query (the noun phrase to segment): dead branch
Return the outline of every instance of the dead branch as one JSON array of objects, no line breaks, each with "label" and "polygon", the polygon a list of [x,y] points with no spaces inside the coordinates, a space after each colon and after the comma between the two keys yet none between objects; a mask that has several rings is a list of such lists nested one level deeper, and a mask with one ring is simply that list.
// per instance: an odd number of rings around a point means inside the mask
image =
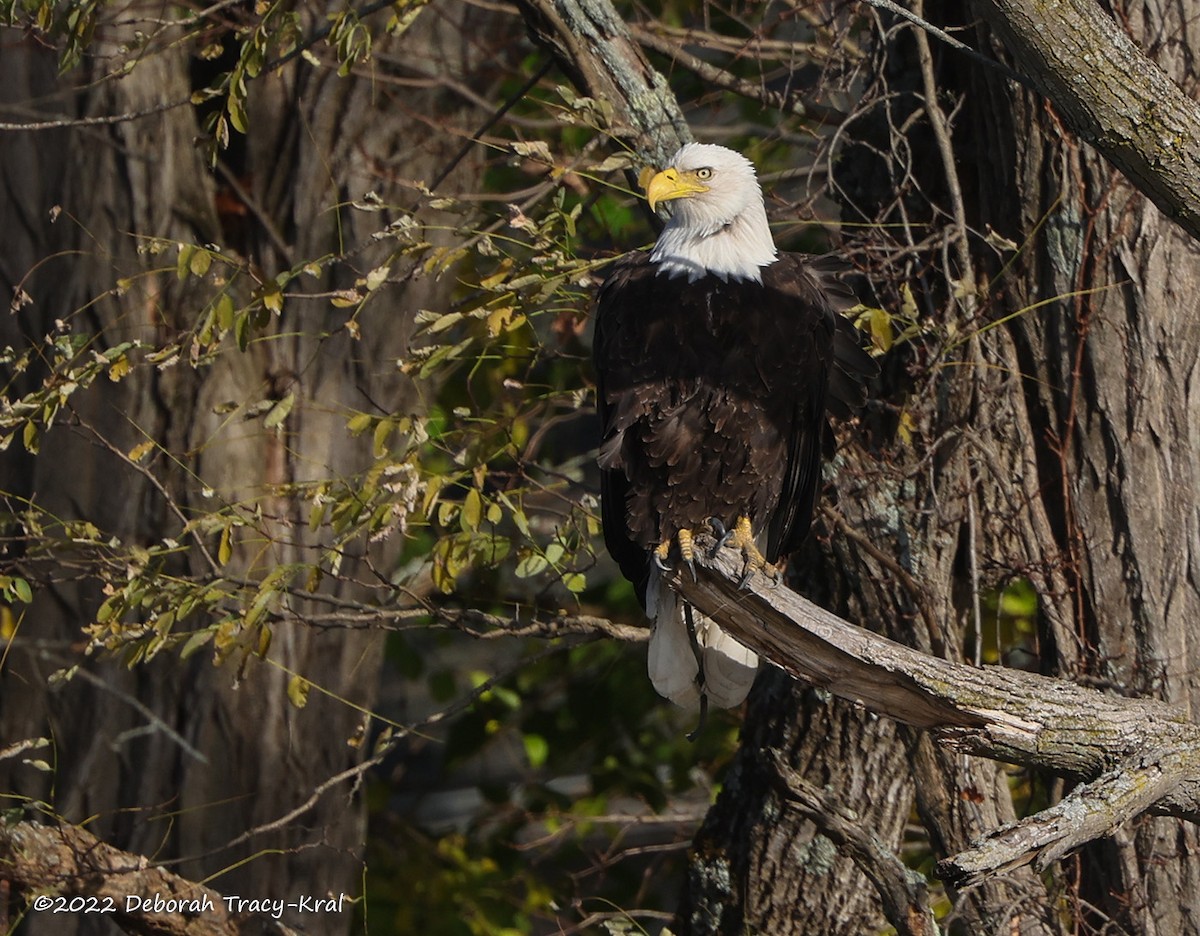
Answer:
[{"label": "dead branch", "polygon": [[832,842],[845,850],[879,893],[886,917],[902,936],[931,936],[939,931],[929,906],[928,889],[923,876],[905,866],[899,858],[860,822],[858,817],[832,794],[811,784],[787,764],[786,759],[778,752],[773,752],[774,767],[785,797],[793,807],[801,811]]},{"label": "dead branch", "polygon": [[[727,549],[712,557],[703,550],[697,560],[697,577],[675,571],[668,580],[683,597],[749,647],[796,678],[909,725],[928,730],[935,740],[966,753],[1045,770],[1084,781],[1054,807],[996,830],[938,866],[938,875],[959,886],[1032,862],[1040,869],[1145,812],[1197,820],[1200,816],[1200,728],[1177,709],[1156,700],[1121,698],[1057,679],[1001,667],[975,667],[929,656],[842,620],[761,573],[752,574],[742,587],[741,555]],[[705,551],[714,541],[705,537]]]},{"label": "dead branch", "polygon": [[[286,932],[271,919],[230,913],[222,894],[151,864],[147,858],[112,847],[82,828],[68,824],[48,825],[22,819],[0,818],[0,877],[29,895],[30,913],[52,913],[62,897],[73,919],[86,912],[102,915],[128,932],[150,936],[234,936]],[[82,910],[76,904],[80,898],[90,900]],[[35,901],[40,898],[47,905],[41,908]]]}]

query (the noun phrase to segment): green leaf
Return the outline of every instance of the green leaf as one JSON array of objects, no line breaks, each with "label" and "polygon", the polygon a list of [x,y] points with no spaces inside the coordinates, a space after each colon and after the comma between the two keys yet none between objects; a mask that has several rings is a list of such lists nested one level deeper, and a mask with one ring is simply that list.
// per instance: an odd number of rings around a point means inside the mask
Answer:
[{"label": "green leaf", "polygon": [[566,574],[562,578],[563,585],[570,591],[577,594],[582,592],[587,588],[586,576],[581,573],[575,572]]},{"label": "green leaf", "polygon": [[103,624],[113,617],[114,613],[121,603],[122,596],[119,594],[109,596],[100,606],[97,612],[96,617],[97,622]]},{"label": "green leaf", "polygon": [[226,331],[231,328],[234,322],[235,307],[232,297],[227,294],[222,294],[216,302],[216,315],[218,326],[222,331]]},{"label": "green leaf", "polygon": [[295,401],[295,396],[294,392],[289,392],[271,408],[264,419],[263,426],[267,429],[272,429],[281,425],[292,409]]},{"label": "green leaf", "polygon": [[515,575],[519,578],[529,578],[545,570],[549,564],[544,556],[536,553],[532,553],[527,555],[518,562],[515,571]]},{"label": "green leaf", "polygon": [[240,133],[245,134],[247,125],[245,114],[240,101],[231,94],[228,100],[227,108],[229,123]]},{"label": "green leaf", "polygon": [[31,603],[32,599],[32,592],[31,587],[27,580],[19,577],[15,577],[11,580],[10,587],[20,601],[25,604]]},{"label": "green leaf", "polygon": [[213,638],[215,631],[212,627],[195,633],[185,642],[180,652],[180,658],[185,660]]},{"label": "green leaf", "polygon": [[536,734],[525,734],[522,739],[529,765],[536,769],[544,765],[548,757],[549,751],[549,744],[543,736]]},{"label": "green leaf", "polygon": [[191,270],[191,260],[197,249],[194,245],[186,244],[181,243],[177,261],[177,278],[182,281],[187,279]]}]

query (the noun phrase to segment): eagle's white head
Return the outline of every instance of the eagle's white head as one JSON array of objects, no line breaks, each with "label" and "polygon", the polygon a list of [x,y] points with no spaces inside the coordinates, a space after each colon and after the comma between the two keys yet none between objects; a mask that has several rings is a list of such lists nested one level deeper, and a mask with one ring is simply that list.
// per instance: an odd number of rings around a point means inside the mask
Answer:
[{"label": "eagle's white head", "polygon": [[671,276],[686,274],[690,281],[710,273],[724,280],[731,278],[761,281],[761,268],[778,259],[753,163],[739,153],[719,145],[691,143],[682,147],[671,160],[671,166],[653,176],[645,191],[652,210],[661,202],[674,201],[672,213],[652,252],[651,260],[659,265],[659,272]]}]

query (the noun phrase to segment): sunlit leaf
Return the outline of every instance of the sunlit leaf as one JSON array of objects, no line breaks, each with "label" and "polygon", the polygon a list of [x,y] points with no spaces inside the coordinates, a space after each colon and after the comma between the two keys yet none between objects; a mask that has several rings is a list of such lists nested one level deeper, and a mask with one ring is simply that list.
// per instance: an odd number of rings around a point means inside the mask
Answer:
[{"label": "sunlit leaf", "polygon": [[295,401],[295,392],[289,392],[272,407],[263,420],[263,426],[267,429],[272,429],[281,425],[291,411]]},{"label": "sunlit leaf", "polygon": [[288,698],[292,705],[299,709],[303,709],[307,704],[309,692],[311,685],[307,680],[298,675],[293,675],[289,680],[287,687],[287,692]]},{"label": "sunlit leaf", "polygon": [[465,532],[476,532],[482,519],[483,507],[482,497],[477,489],[471,488],[465,498],[460,518],[460,522]]}]

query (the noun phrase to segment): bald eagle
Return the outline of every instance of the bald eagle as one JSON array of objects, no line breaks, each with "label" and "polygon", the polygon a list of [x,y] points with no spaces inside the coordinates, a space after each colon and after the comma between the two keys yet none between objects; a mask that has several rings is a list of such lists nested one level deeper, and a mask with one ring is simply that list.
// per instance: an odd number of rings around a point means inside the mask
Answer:
[{"label": "bald eagle", "polygon": [[686,708],[739,705],[753,683],[758,658],[708,619],[693,614],[661,580],[661,572],[678,562],[694,562],[693,530],[709,526],[743,554],[749,567],[765,567],[798,548],[808,532],[818,484],[827,410],[843,416],[864,399],[862,379],[876,368],[861,347],[855,329],[839,312],[855,302],[828,259],[777,251],[752,162],[721,145],[687,144],[645,187],[651,209],[670,200],[674,210],[652,249],[620,257],[599,290],[593,353],[601,424],[602,522],[607,548],[635,589],[653,624],[648,663],[651,680],[661,695]]}]

